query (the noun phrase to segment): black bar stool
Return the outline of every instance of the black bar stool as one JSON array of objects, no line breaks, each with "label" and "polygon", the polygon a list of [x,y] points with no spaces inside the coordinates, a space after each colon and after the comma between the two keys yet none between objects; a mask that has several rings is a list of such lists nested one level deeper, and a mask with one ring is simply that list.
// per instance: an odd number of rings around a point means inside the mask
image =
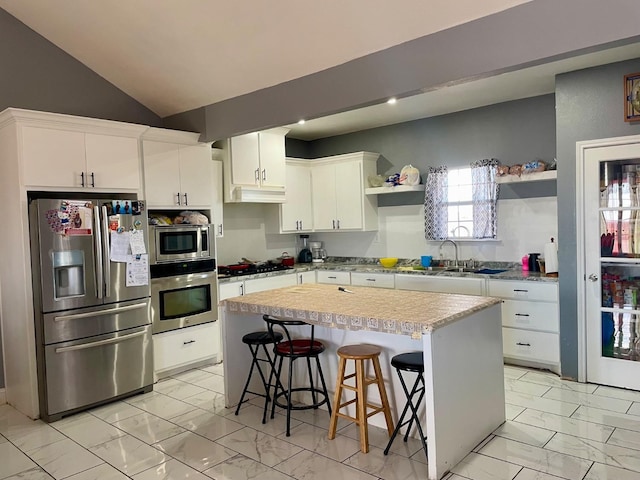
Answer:
[{"label": "black bar stool", "polygon": [[[424,452],[427,457],[427,449],[425,437],[420,423],[420,419],[417,413],[425,394],[426,389],[424,379],[424,361],[422,352],[412,352],[396,355],[391,360],[391,364],[396,370],[407,399],[405,406],[383,454],[387,455],[393,442],[401,427],[408,424],[404,438],[406,443],[414,420],[417,427]],[[418,373],[410,393],[402,375],[402,371]],[[409,410],[411,410],[410,418],[405,421],[405,418]],[[414,402],[414,395],[418,395],[417,401]]]},{"label": "black bar stool", "polygon": [[[263,317],[272,336],[279,334],[279,329],[287,339],[274,345],[274,355],[279,358],[277,368],[271,372],[276,377],[274,398],[272,404],[271,418],[274,418],[276,405],[287,410],[287,419],[286,436],[290,436],[290,424],[291,410],[315,409],[326,403],[330,417],[331,415],[331,408],[329,396],[318,356],[325,350],[324,343],[314,339],[314,325],[294,320],[286,320],[264,315]],[[309,386],[292,388],[293,367],[295,360],[300,358],[306,359],[309,381]],[[288,326],[303,326],[310,327],[310,338],[292,338]],[[293,392],[310,392],[312,396],[312,404],[293,404],[291,396]],[[288,358],[288,380],[286,391],[280,380],[284,358]],[[317,371],[322,385],[322,390],[314,385],[311,364],[311,358],[315,358]],[[281,397],[285,398],[286,403],[279,401]]]},{"label": "black bar stool", "polygon": [[[275,367],[275,357],[272,358],[267,348],[267,345],[276,344],[283,339],[282,333],[277,332],[271,333],[267,331],[256,331],[243,336],[242,342],[248,345],[252,355],[252,361],[248,376],[239,402],[236,409],[235,414],[237,416],[244,401],[244,397],[248,393],[259,396],[266,398],[265,399],[262,423],[266,424],[266,419],[268,404],[271,399],[270,394],[271,381]],[[260,393],[249,390],[249,387],[254,368],[256,366],[266,392]],[[269,364],[269,380],[268,382],[266,376],[261,367],[260,362]],[[261,359],[258,354],[261,346],[265,357]]]}]

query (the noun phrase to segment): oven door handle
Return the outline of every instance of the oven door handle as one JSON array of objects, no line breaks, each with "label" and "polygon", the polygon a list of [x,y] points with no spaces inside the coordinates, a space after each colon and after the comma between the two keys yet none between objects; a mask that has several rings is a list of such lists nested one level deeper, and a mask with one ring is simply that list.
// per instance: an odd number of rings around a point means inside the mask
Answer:
[{"label": "oven door handle", "polygon": [[118,313],[144,308],[147,306],[147,302],[102,310],[95,311],[69,315],[57,316],[54,317],[54,322],[96,317],[99,316],[111,314]]},{"label": "oven door handle", "polygon": [[102,346],[117,343],[139,337],[148,333],[145,327],[145,330],[121,336],[94,342],[66,347],[60,347],[55,349],[55,353],[61,353],[80,350]]}]

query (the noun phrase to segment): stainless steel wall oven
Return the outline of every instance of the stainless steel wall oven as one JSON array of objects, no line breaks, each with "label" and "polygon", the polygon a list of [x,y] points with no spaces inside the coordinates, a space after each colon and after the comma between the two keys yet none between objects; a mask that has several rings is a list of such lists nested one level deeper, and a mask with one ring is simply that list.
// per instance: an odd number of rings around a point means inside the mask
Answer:
[{"label": "stainless steel wall oven", "polygon": [[160,264],[151,266],[151,303],[153,334],[199,324],[216,321],[218,316],[217,297],[217,276],[215,260],[210,259],[197,261]]}]

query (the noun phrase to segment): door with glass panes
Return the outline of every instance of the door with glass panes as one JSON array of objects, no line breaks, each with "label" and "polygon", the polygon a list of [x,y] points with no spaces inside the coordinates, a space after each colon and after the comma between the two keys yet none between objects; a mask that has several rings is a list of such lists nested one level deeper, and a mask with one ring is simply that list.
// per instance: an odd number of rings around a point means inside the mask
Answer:
[{"label": "door with glass panes", "polygon": [[582,155],[584,180],[584,270],[586,330],[586,378],[588,382],[640,390],[640,143],[626,143],[584,149]]}]

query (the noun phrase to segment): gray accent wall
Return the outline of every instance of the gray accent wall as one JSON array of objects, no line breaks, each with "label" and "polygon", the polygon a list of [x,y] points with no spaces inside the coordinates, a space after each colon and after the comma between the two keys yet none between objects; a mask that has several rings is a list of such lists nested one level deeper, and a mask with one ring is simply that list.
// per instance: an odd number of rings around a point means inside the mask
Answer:
[{"label": "gray accent wall", "polygon": [[[0,111],[12,107],[99,118],[161,127],[161,119],[151,111],[19,21],[0,8],[0,63],[2,70],[0,77]],[[5,387],[1,336],[0,339],[0,388]]]},{"label": "gray accent wall", "polygon": [[578,378],[578,344],[577,289],[581,283],[577,276],[576,240],[579,234],[576,230],[576,142],[580,141],[640,134],[640,123],[624,123],[623,98],[623,75],[640,71],[640,59],[629,61],[559,75],[556,79],[556,128],[558,161],[559,165],[557,187],[558,185],[559,261],[561,362],[563,377]]},{"label": "gray accent wall", "polygon": [[[555,127],[555,96],[551,94],[424,119],[317,140],[310,142],[310,159],[364,150],[382,154],[378,164],[378,173],[388,175],[399,172],[404,165],[411,164],[421,171],[424,184],[429,166],[466,167],[473,161],[488,158],[496,158],[506,165],[520,164],[538,159],[550,162],[554,159],[556,150]],[[556,195],[555,182],[542,182],[534,185],[501,186],[501,198],[514,198]],[[425,196],[420,192],[378,196],[378,206],[421,204]]]},{"label": "gray accent wall", "polygon": [[0,9],[0,63],[2,70],[0,77],[0,111],[10,107],[20,108],[91,117],[155,126],[162,126],[160,117],[101,77],[74,58],[19,21],[4,10]]},{"label": "gray accent wall", "polygon": [[[448,83],[489,76],[597,50],[635,42],[639,39],[638,20],[640,5],[636,0],[535,0],[510,9],[392,47],[313,74],[197,109],[205,111],[203,140],[212,141],[252,131],[295,123],[301,118],[310,119],[381,102],[392,96],[402,96],[444,86]],[[201,122],[202,117],[191,111],[169,117],[166,124],[175,127]]]}]

